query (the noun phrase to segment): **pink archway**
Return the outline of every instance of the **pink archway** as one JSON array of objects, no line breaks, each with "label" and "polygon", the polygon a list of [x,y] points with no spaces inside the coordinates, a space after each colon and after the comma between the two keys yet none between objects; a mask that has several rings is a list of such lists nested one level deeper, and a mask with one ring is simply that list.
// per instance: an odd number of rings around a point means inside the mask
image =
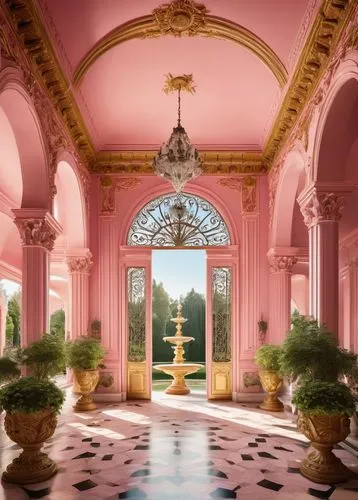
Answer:
[{"label": "pink archway", "polygon": [[60,223],[63,229],[61,240],[66,240],[66,247],[71,248],[83,248],[87,246],[87,227],[86,208],[82,186],[78,176],[72,155],[67,152],[62,152],[57,159],[57,171],[55,180],[57,192],[54,202],[54,213],[55,217]]},{"label": "pink archway", "polygon": [[0,105],[8,120],[15,138],[21,167],[22,183],[23,187],[21,207],[26,208],[48,208],[49,200],[49,189],[46,153],[38,118],[32,102],[23,85],[20,74],[17,70],[7,68],[3,72],[0,79]]},{"label": "pink archway", "polygon": [[314,147],[313,164],[313,181],[333,182],[338,181],[343,181],[345,177],[345,167],[351,148],[358,135],[356,124],[356,119],[358,112],[358,51],[352,51],[338,69],[325,100],[318,123]]},{"label": "pink archway", "polygon": [[[307,239],[307,232],[296,200],[298,195],[304,187],[305,183],[305,169],[307,161],[306,155],[301,141],[296,141],[295,148],[288,153],[277,187],[270,239],[270,247],[306,246],[309,242],[305,241],[305,236]],[[292,240],[300,241],[300,246]]]}]

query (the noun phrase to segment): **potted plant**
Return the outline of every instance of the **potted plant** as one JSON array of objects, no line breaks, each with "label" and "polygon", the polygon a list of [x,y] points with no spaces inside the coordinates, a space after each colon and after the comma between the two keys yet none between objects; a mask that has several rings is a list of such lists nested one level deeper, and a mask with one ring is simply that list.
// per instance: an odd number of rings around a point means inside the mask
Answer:
[{"label": "potted plant", "polygon": [[293,318],[293,327],[283,344],[280,360],[281,372],[298,381],[299,385],[292,401],[298,407],[298,427],[312,442],[315,451],[309,453],[301,465],[301,473],[313,481],[325,484],[344,482],[351,474],[331,451],[334,444],[344,439],[349,433],[349,417],[355,410],[353,397],[348,387],[340,383],[339,379],[346,375],[352,374],[356,363],[356,355],[339,347],[336,336],[320,324],[316,320],[296,314]]},{"label": "potted plant", "polygon": [[313,450],[308,453],[301,465],[300,470],[303,475],[312,481],[325,484],[332,484],[347,481],[353,474],[332,452],[333,445],[342,441],[347,437],[350,431],[350,422],[349,418],[355,411],[355,402],[349,389],[345,384],[338,382],[331,382],[318,380],[306,380],[298,389],[293,398],[293,402],[297,407],[299,411],[297,424],[298,428],[311,442]]},{"label": "potted plant", "polygon": [[0,390],[0,403],[6,412],[5,421],[5,430],[9,437],[23,449],[22,453],[8,466],[2,477],[6,481],[19,484],[26,484],[42,482],[53,476],[57,471],[57,465],[44,453],[40,451],[44,442],[53,435],[57,422],[56,414],[60,411],[64,401],[64,394],[54,383],[48,380],[39,380],[33,377],[24,377],[7,385]]},{"label": "potted plant", "polygon": [[40,340],[32,343],[22,351],[22,362],[29,370],[34,377],[40,379],[46,379],[48,378],[64,372],[66,365],[66,358],[65,343],[59,336],[50,334],[44,334]]},{"label": "potted plant", "polygon": [[283,380],[280,371],[280,364],[279,362],[281,354],[281,347],[277,345],[265,344],[260,347],[256,352],[255,359],[256,364],[260,367],[259,374],[261,383],[265,391],[268,393],[260,407],[261,408],[272,412],[283,411],[283,403],[278,399],[277,394],[278,390],[281,388]]},{"label": "potted plant", "polygon": [[81,396],[74,406],[75,411],[88,411],[97,409],[91,394],[95,389],[99,382],[99,368],[106,352],[97,339],[90,337],[83,336],[77,338],[73,341],[67,343],[67,364],[73,371],[73,376],[80,390]]},{"label": "potted plant", "polygon": [[259,338],[260,344],[263,344],[265,339],[268,327],[268,325],[267,321],[266,321],[261,318],[258,322]]}]

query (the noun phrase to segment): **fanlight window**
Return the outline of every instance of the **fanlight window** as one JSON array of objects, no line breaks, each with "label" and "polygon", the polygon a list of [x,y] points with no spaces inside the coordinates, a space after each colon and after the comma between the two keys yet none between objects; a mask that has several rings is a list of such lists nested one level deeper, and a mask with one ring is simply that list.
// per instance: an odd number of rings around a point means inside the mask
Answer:
[{"label": "fanlight window", "polygon": [[159,197],[147,204],[138,214],[131,225],[128,236],[128,245],[139,246],[173,247],[178,246],[217,246],[230,244],[230,236],[226,225],[221,216],[212,205],[205,200],[197,196],[182,193],[179,195],[175,194]]}]

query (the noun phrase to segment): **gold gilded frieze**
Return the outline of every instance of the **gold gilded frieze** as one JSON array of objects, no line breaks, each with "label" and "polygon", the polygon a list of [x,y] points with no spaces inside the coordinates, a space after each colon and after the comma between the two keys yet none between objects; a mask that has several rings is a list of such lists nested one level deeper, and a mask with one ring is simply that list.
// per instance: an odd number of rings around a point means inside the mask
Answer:
[{"label": "gold gilded frieze", "polygon": [[319,13],[314,22],[303,50],[297,63],[295,72],[292,78],[274,125],[264,150],[264,159],[271,167],[274,158],[288,137],[288,132],[293,128],[306,104],[317,87],[333,54],[340,36],[351,16],[357,0],[324,0]]},{"label": "gold gilded frieze", "polygon": [[[204,175],[220,175],[240,173],[240,174],[251,173],[266,173],[267,167],[262,161],[262,152],[250,152],[236,151],[228,152],[206,151],[201,151],[200,155],[203,161]],[[110,152],[100,151],[97,156],[97,161],[93,166],[92,171],[96,173],[130,174],[153,175],[152,160],[157,153],[156,151],[134,151]]]},{"label": "gold gilded frieze", "polygon": [[89,162],[94,162],[95,154],[93,146],[79,109],[70,88],[70,83],[63,71],[52,46],[44,26],[36,10],[33,0],[1,0],[1,4],[7,13],[24,49],[30,60],[32,69],[38,80],[46,90],[56,110],[65,124],[75,145],[81,157]]},{"label": "gold gilded frieze", "polygon": [[201,36],[228,40],[244,47],[250,51],[264,63],[273,74],[281,88],[286,84],[288,76],[286,68],[275,52],[258,36],[242,26],[226,19],[210,15],[204,5],[196,3],[191,0],[174,0],[155,9],[151,15],[143,16],[124,23],[107,34],[93,46],[80,62],[74,73],[74,84],[79,85],[87,72],[100,56],[115,46],[127,41],[134,39],[156,38],[168,35],[179,37],[184,36]]}]

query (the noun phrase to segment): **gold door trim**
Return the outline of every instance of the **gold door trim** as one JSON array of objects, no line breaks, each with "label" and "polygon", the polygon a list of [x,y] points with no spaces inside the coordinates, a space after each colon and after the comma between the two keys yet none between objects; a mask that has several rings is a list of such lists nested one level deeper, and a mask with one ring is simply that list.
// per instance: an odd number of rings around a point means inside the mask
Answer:
[{"label": "gold door trim", "polygon": [[211,380],[211,384],[212,390],[209,399],[223,399],[232,400],[232,362],[216,362],[212,361]]}]

